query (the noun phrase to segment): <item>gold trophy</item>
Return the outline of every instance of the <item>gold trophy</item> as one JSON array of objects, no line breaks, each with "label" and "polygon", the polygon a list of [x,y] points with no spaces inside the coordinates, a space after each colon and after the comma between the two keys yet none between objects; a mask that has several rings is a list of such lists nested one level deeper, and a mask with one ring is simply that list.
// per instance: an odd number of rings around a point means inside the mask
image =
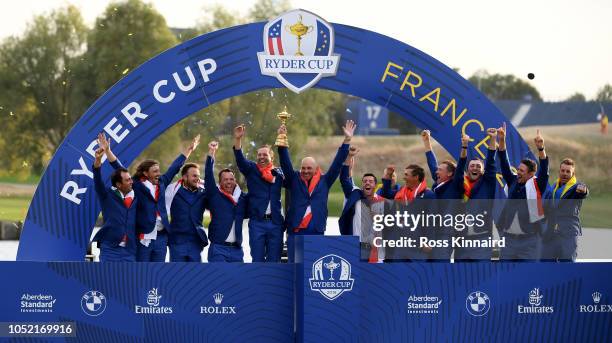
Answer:
[{"label": "gold trophy", "polygon": [[[276,146],[289,147],[287,135],[285,134],[278,134],[275,144]],[[292,116],[291,114],[287,112],[287,107],[285,106],[283,111],[277,114],[277,118],[280,120],[282,125],[286,125],[286,121]]]},{"label": "gold trophy", "polygon": [[303,53],[301,51],[301,42],[302,36],[303,36],[309,33],[313,30],[313,26],[307,26],[302,23],[302,15],[299,15],[299,18],[297,23],[293,25],[286,25],[285,27],[289,32],[297,37],[298,46],[298,50],[296,54],[294,55],[299,56],[303,56]]}]

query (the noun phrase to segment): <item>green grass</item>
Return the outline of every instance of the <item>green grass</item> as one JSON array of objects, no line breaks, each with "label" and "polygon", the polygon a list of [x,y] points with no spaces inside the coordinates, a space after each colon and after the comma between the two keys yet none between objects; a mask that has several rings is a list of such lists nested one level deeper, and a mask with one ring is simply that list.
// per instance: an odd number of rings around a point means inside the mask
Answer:
[{"label": "green grass", "polygon": [[603,194],[592,196],[583,201],[581,216],[582,222],[584,227],[589,227],[612,228],[612,218],[611,214],[612,204],[612,194]]},{"label": "green grass", "polygon": [[11,221],[24,221],[31,199],[30,197],[0,197],[0,220]]},{"label": "green grass", "polygon": [[3,183],[12,183],[33,184],[38,184],[40,181],[41,176],[37,175],[29,175],[25,177],[24,177],[17,175],[0,175],[0,182]]}]

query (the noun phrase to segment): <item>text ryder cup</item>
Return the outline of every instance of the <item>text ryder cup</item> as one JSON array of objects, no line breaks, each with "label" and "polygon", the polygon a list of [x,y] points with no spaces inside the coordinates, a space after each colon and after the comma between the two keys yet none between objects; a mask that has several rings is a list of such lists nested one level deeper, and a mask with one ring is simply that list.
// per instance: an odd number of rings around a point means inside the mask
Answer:
[{"label": "text ryder cup", "polygon": [[352,283],[349,281],[316,281],[312,280],[311,283],[311,288],[323,288],[337,289],[350,288]]},{"label": "text ryder cup", "polygon": [[263,74],[276,73],[312,73],[335,74],[338,64],[338,56],[298,56],[276,55],[267,55],[259,54],[258,56],[261,70]]}]

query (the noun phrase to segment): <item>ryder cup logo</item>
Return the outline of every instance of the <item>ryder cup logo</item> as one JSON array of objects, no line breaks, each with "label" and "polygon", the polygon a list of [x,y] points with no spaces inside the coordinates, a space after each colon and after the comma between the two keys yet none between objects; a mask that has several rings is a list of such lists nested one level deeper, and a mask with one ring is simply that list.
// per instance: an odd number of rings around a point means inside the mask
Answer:
[{"label": "ryder cup logo", "polygon": [[105,311],[106,305],[106,298],[101,292],[97,291],[87,291],[82,297],[81,302],[81,306],[84,313],[90,316],[97,316],[101,314]]},{"label": "ryder cup logo", "polygon": [[320,258],[313,263],[312,272],[312,278],[309,279],[311,290],[320,292],[324,297],[330,300],[333,300],[340,296],[343,292],[352,290],[354,279],[351,278],[351,266],[349,262],[343,258],[334,254],[330,254]]},{"label": "ryder cup logo", "polygon": [[335,75],[339,65],[339,55],[333,54],[334,44],[334,31],[332,25],[323,19],[312,13],[304,10],[299,9],[287,12],[270,21],[265,25],[263,33],[263,41],[264,51],[257,54],[262,75],[276,77],[281,83],[294,92],[299,93],[315,85],[322,77]]},{"label": "ryder cup logo", "polygon": [[486,314],[490,308],[490,300],[489,296],[485,293],[480,291],[476,291],[469,294],[466,300],[466,308],[468,313],[474,316],[482,316]]}]

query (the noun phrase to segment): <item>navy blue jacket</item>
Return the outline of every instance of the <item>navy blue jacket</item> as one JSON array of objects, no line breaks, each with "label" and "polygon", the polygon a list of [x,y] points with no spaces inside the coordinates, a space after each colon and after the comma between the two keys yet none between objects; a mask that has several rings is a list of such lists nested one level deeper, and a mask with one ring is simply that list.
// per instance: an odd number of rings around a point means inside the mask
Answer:
[{"label": "navy blue jacket", "polygon": [[[382,179],[383,188],[381,188],[382,192],[382,195],[384,198],[393,200],[396,194],[402,187],[396,188],[391,187],[391,179]],[[426,199],[431,200],[436,199],[435,193],[429,189],[425,189],[425,190],[418,194],[417,193],[417,198]]]},{"label": "navy blue jacket", "polygon": [[199,188],[193,193],[181,185],[174,197],[170,208],[171,220],[169,235],[169,240],[170,244],[180,244],[188,242],[194,242],[201,239],[203,246],[208,245],[208,240],[204,232],[198,233],[197,226],[203,226],[202,222],[206,204],[205,190]]},{"label": "navy blue jacket", "polygon": [[347,158],[349,151],[349,144],[342,144],[337,153],[327,173],[321,175],[320,181],[314,189],[312,195],[308,193],[308,188],[301,178],[299,171],[293,169],[289,153],[287,147],[278,147],[281,167],[285,178],[287,187],[290,191],[290,202],[286,219],[286,226],[291,234],[293,229],[297,228],[302,220],[308,206],[311,205],[312,218],[307,229],[311,229],[321,233],[325,231],[328,214],[328,209],[327,205],[329,190],[339,175],[342,164]]},{"label": "navy blue jacket", "polygon": [[[484,167],[484,173],[472,186],[470,197],[466,205],[466,213],[470,213],[476,215],[486,213],[485,218],[485,224],[481,227],[474,226],[474,232],[479,233],[492,232],[493,214],[493,199],[495,199],[495,193],[497,185],[495,159],[496,151],[487,149],[487,154]],[[460,172],[465,173],[465,170]]]},{"label": "navy blue jacket", "polygon": [[569,237],[582,235],[582,229],[580,217],[580,213],[583,199],[587,197],[589,193],[580,193],[576,191],[577,186],[583,183],[576,182],[560,199],[553,199],[554,184],[549,188],[544,196],[545,200],[544,205],[547,223],[544,237],[549,239],[553,235],[558,234],[565,237]]},{"label": "navy blue jacket", "polygon": [[462,199],[464,194],[464,175],[462,171],[465,169],[466,162],[466,158],[460,158],[457,164],[456,170],[452,178],[442,185],[438,187],[439,184],[436,173],[438,167],[438,163],[434,151],[427,151],[426,154],[427,161],[434,183],[431,189],[435,194],[437,199]]},{"label": "navy blue jacket", "polygon": [[234,153],[237,165],[241,173],[245,176],[248,188],[249,197],[248,198],[248,214],[251,219],[255,218],[260,219],[264,217],[269,202],[273,223],[279,225],[283,224],[284,219],[281,213],[281,192],[284,181],[284,176],[280,168],[273,168],[272,173],[275,177],[274,183],[270,183],[264,180],[255,162],[245,159],[241,149],[234,149]]},{"label": "navy blue jacket", "polygon": [[110,187],[106,187],[103,182],[100,168],[93,168],[94,184],[96,193],[101,205],[104,224],[97,233],[93,240],[101,243],[106,242],[116,247],[122,240],[125,235],[127,235],[127,243],[125,248],[134,253],[136,252],[136,211],[138,199],[135,196],[130,208],[126,208],[122,198]]},{"label": "navy blue jacket", "polygon": [[[396,183],[392,188],[392,192],[396,193],[401,188],[399,184]],[[382,183],[381,186],[376,192],[377,195],[382,196],[383,196],[383,194]]]},{"label": "navy blue jacket", "polygon": [[495,158],[496,151],[487,149],[487,154],[484,167],[484,173],[480,179],[476,181],[472,187],[470,199],[494,199],[497,185],[496,173]]},{"label": "navy blue jacket", "polygon": [[206,197],[209,210],[211,214],[211,221],[209,227],[209,238],[213,244],[223,244],[226,240],[234,223],[235,229],[236,242],[241,244],[242,240],[242,227],[243,221],[247,216],[247,203],[248,197],[246,193],[242,193],[236,205],[221,192],[217,186],[215,181],[214,166],[214,160],[209,156],[207,156],[205,167],[205,181]]},{"label": "navy blue jacket", "polygon": [[365,199],[362,189],[355,188],[352,179],[349,175],[349,166],[343,165],[341,169],[340,180],[345,199],[345,203],[339,221],[339,226],[341,235],[353,235],[353,219],[355,212],[355,206],[358,200]]},{"label": "navy blue jacket", "polygon": [[[437,229],[430,227],[420,227],[413,231],[405,228],[393,227],[385,227],[382,231],[383,240],[413,239],[417,241],[417,247],[411,248],[405,248],[385,247],[385,259],[396,259],[407,258],[406,254],[410,251],[416,250],[420,250],[418,243],[421,237],[426,237],[430,238],[435,236]],[[431,207],[436,205],[434,201],[436,198],[434,192],[429,189],[426,189],[418,194],[412,202],[405,204],[401,201],[386,202],[385,207],[385,214],[394,214],[396,211],[420,214],[423,210],[426,213],[431,213]],[[391,179],[382,179],[383,183],[383,197],[390,199],[394,199],[396,192],[391,189]]]},{"label": "navy blue jacket", "polygon": [[[498,151],[498,155],[500,160],[501,171],[508,188],[508,198],[497,223],[501,232],[505,232],[511,225],[516,213],[518,213],[518,219],[521,229],[524,233],[531,234],[540,233],[542,230],[542,220],[532,223],[529,222],[529,213],[526,201],[515,201],[518,199],[526,199],[526,194],[525,183],[518,183],[518,176],[511,171],[507,153],[507,151]],[[549,171],[548,157],[545,159],[540,159],[538,168],[536,174],[536,183],[543,196],[548,185]]]},{"label": "navy blue jacket", "polygon": [[160,175],[159,182],[159,198],[156,202],[150,191],[141,180],[134,180],[133,184],[133,188],[137,198],[139,199],[137,209],[136,223],[137,233],[142,233],[147,234],[152,232],[155,228],[156,216],[156,212],[159,212],[163,224],[165,228],[171,227],[169,221],[165,203],[165,194],[166,188],[172,181],[175,175],[179,173],[181,167],[187,158],[181,153],[174,161],[164,175]]}]

